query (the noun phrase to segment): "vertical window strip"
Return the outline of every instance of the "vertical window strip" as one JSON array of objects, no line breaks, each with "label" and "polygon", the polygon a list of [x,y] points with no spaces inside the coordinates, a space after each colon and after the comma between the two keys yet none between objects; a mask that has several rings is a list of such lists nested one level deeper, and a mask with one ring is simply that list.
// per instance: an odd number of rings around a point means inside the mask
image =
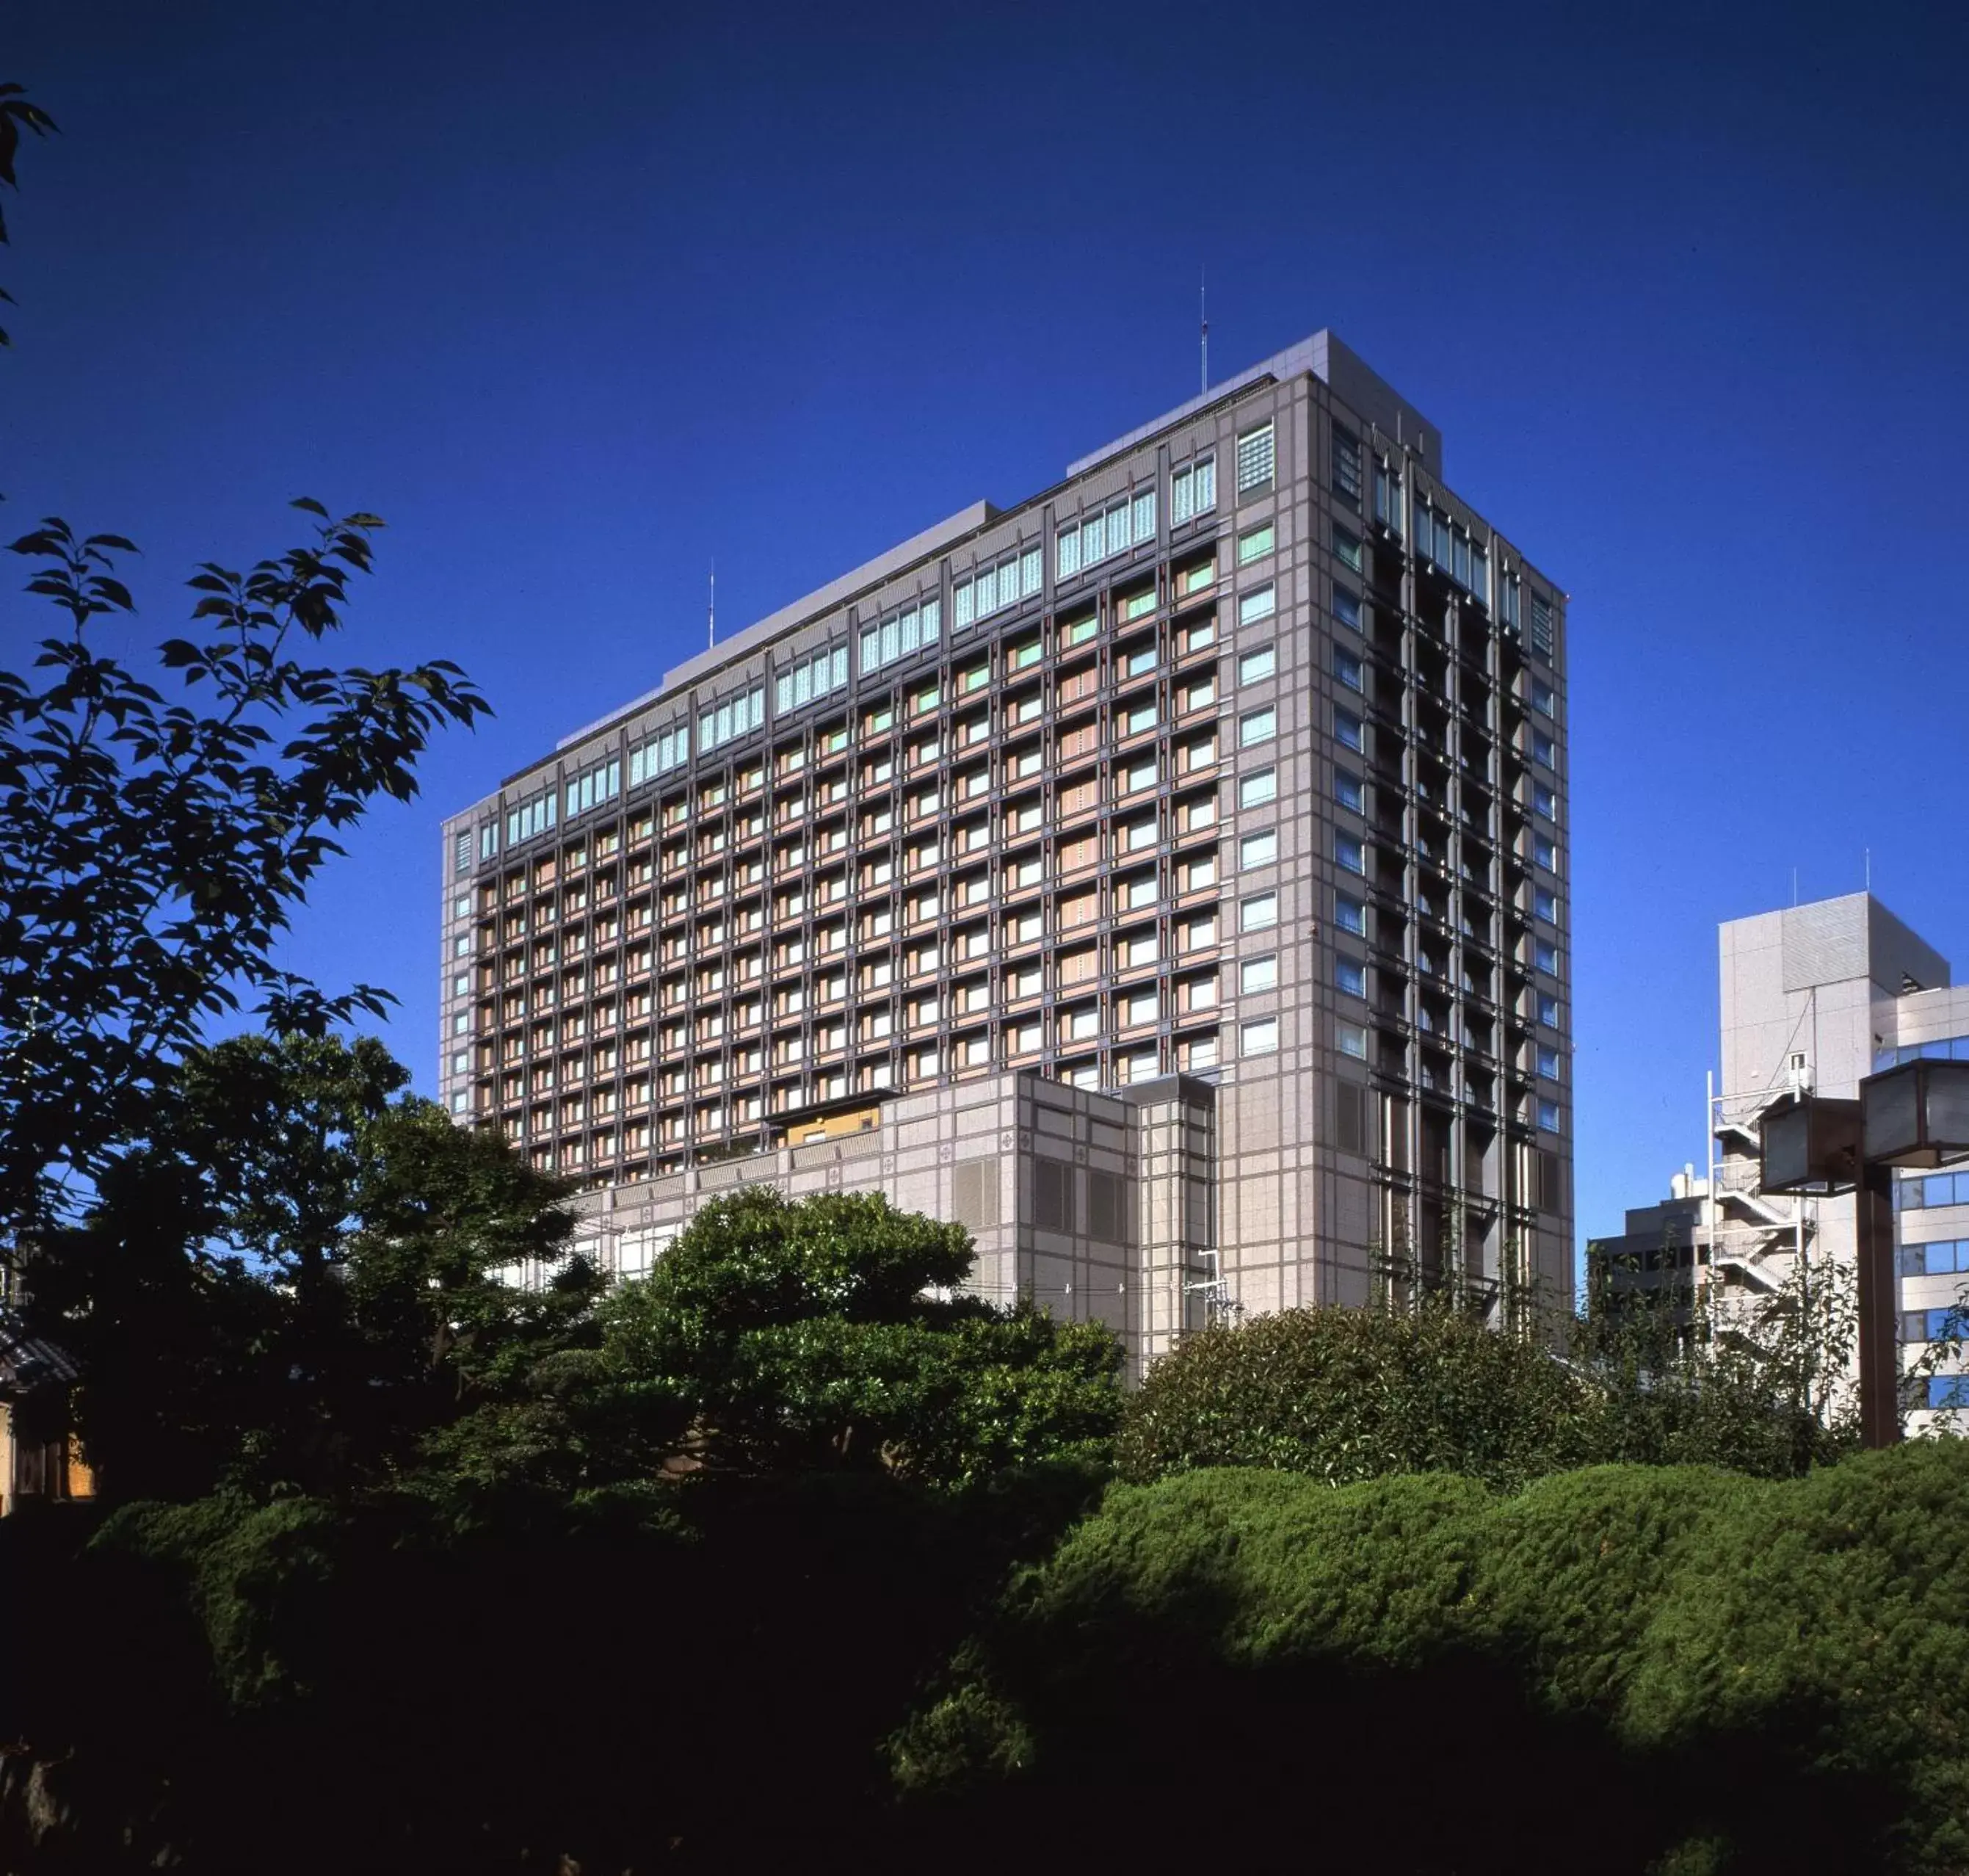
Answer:
[{"label": "vertical window strip", "polygon": [[1153,488],[1111,500],[1101,510],[1059,527],[1056,535],[1056,576],[1064,579],[1137,546],[1153,544],[1156,537],[1156,494]]},{"label": "vertical window strip", "polygon": [[620,793],[621,768],[619,758],[613,758],[595,765],[566,784],[566,813],[569,819],[612,800]]},{"label": "vertical window strip", "polygon": [[823,699],[845,686],[848,678],[848,651],[845,644],[822,650],[800,660],[790,669],[777,674],[774,686],[774,713],[783,715]]},{"label": "vertical window strip", "polygon": [[1017,550],[953,583],[954,630],[962,628],[997,612],[1040,594],[1043,582],[1043,551],[1033,545]]},{"label": "vertical window strip", "polygon": [[728,742],[762,726],[764,721],[764,686],[757,684],[748,691],[699,711],[697,725],[699,755],[707,755]]}]

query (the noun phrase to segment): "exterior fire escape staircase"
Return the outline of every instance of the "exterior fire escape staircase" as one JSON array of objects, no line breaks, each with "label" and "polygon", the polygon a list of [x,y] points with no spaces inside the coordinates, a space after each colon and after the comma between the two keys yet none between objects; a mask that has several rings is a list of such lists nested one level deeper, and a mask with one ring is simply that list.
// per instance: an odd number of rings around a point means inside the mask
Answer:
[{"label": "exterior fire escape staircase", "polygon": [[1772,1105],[1790,1095],[1787,1087],[1744,1096],[1718,1096],[1712,1100],[1712,1131],[1717,1150],[1711,1168],[1708,1259],[1711,1270],[1729,1274],[1757,1295],[1771,1296],[1779,1288],[1779,1274],[1771,1262],[1802,1251],[1816,1228],[1802,1199],[1776,1197],[1761,1190],[1761,1117]]}]

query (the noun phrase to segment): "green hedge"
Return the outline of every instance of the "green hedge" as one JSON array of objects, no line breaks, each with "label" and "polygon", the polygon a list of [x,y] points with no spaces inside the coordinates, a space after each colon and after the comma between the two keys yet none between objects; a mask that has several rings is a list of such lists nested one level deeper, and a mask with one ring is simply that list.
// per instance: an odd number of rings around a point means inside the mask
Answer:
[{"label": "green hedge", "polygon": [[1329,1868],[1426,1871],[1943,1872],[1969,1866],[1969,1446],[1935,1441],[1861,1456],[1797,1481],[1757,1482],[1712,1469],[1604,1467],[1546,1478],[1507,1498],[1459,1476],[1398,1477],[1335,1489],[1292,1473],[1224,1468],[1115,1490],[1046,1564],[1024,1574],[891,1748],[892,1771],[921,1826],[1011,1853],[1019,1843],[1075,1844],[1117,1861],[1312,1852]]}]

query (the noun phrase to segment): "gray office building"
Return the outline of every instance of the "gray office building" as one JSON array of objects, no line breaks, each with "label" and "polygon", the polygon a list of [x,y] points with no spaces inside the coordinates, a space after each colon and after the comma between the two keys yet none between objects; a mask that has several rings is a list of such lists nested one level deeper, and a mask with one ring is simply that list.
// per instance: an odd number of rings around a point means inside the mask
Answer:
[{"label": "gray office building", "polygon": [[1010,509],[980,502],[706,651],[445,824],[442,1090],[452,1112],[583,1183],[591,1230],[617,1269],[641,1269],[706,1195],[762,1178],[793,1191],[873,1187],[972,1228],[981,1290],[1111,1323],[1139,1365],[1212,1313],[1370,1300],[1446,1284],[1488,1303],[1519,1282],[1569,1300],[1572,1259],[1565,596],[1445,483],[1437,429],[1329,333],[1320,333],[1079,459],[1058,485]]}]

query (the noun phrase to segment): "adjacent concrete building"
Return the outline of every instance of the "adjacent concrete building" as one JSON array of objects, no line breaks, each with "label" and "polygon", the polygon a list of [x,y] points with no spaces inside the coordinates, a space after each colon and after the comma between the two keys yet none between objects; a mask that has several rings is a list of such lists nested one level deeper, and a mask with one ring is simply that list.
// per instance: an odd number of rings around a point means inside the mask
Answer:
[{"label": "adjacent concrete building", "polygon": [[1571,1216],[1565,595],[1445,483],[1435,427],[1325,332],[1083,457],[1059,484],[1008,510],[980,502],[697,657],[446,823],[442,1090],[453,1111],[586,1184],[594,1226],[631,1270],[707,1194],[741,1180],[882,1186],[903,1203],[963,1219],[981,1242],[980,1287],[1112,1322],[1141,1362],[1215,1306],[1257,1311],[1443,1281],[1492,1297],[1509,1281],[1570,1294]]},{"label": "adjacent concrete building", "polygon": [[[1803,1253],[1850,1267],[1856,1250],[1851,1197],[1796,1199],[1763,1193],[1760,1180],[1759,1119],[1770,1106],[1795,1091],[1852,1099],[1864,1076],[1923,1053],[1969,1059],[1969,988],[1952,988],[1949,962],[1870,894],[1859,893],[1727,922],[1719,927],[1721,1072],[1710,1100],[1713,1145],[1708,1182],[1691,1182],[1685,1203],[1654,1216],[1630,1212],[1627,1235],[1591,1245],[1622,1283],[1677,1264],[1672,1240],[1692,1232],[1698,1264],[1714,1275],[1713,1297],[1722,1308],[1750,1308],[1783,1293],[1786,1280]],[[1896,1211],[1903,1339],[1911,1348],[1947,1338],[1950,1309],[1969,1278],[1969,1172],[1899,1177]],[[1969,1404],[1968,1382],[1945,1374],[1930,1388],[1930,1406]]]}]

